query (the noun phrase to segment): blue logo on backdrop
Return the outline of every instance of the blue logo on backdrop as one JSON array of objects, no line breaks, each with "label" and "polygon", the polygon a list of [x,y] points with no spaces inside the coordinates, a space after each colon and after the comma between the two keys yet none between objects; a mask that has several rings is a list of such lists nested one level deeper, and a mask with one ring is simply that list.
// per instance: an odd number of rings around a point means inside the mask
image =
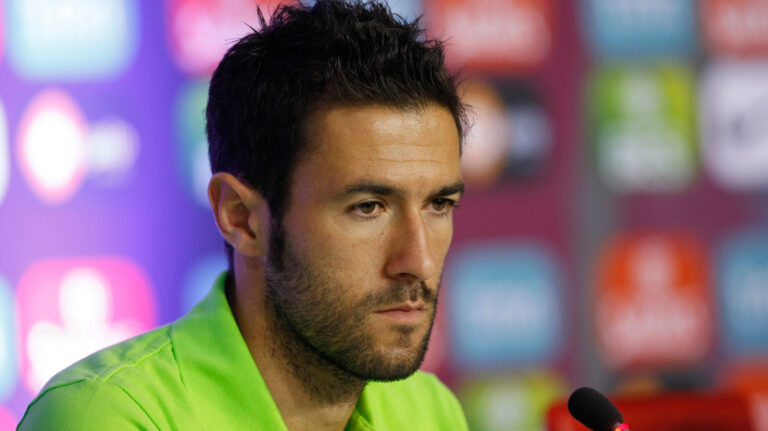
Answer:
[{"label": "blue logo on backdrop", "polygon": [[593,52],[600,56],[613,57],[623,57],[641,55],[680,55],[694,52],[696,31],[693,4],[692,0],[589,0],[582,3],[583,26],[585,30]]},{"label": "blue logo on backdrop", "polygon": [[454,355],[461,364],[468,367],[483,367],[497,365],[524,365],[549,361],[553,358],[560,343],[562,329],[561,320],[561,279],[553,258],[542,246],[499,244],[463,249],[453,262],[446,294],[454,338]]},{"label": "blue logo on backdrop", "polygon": [[719,267],[718,292],[720,297],[724,342],[730,353],[738,355],[768,352],[768,230],[731,238],[719,252]]},{"label": "blue logo on backdrop", "polygon": [[14,389],[18,373],[16,361],[17,356],[15,348],[15,317],[14,303],[11,290],[4,278],[0,276],[0,402],[6,399],[10,396]]},{"label": "blue logo on backdrop", "polygon": [[393,12],[400,15],[408,20],[412,20],[424,13],[423,12],[423,8],[422,1],[418,0],[388,0],[388,4]]},{"label": "blue logo on backdrop", "polygon": [[223,271],[227,269],[228,265],[226,256],[222,254],[215,254],[200,259],[191,269],[187,274],[185,281],[182,297],[182,308],[181,312],[185,313],[192,309],[199,301],[203,299],[210,290],[217,276]]},{"label": "blue logo on backdrop", "polygon": [[125,69],[134,57],[138,46],[139,26],[138,7],[135,0],[8,0],[6,21],[9,61],[19,73],[26,78],[39,80],[54,79],[82,80],[113,77]]}]

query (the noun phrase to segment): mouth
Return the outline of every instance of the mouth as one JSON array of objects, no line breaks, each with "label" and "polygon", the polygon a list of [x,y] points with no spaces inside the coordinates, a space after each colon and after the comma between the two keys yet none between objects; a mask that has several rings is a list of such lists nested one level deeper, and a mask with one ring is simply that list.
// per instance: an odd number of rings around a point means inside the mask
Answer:
[{"label": "mouth", "polygon": [[384,318],[393,320],[401,324],[415,324],[421,321],[425,313],[425,305],[423,301],[419,301],[417,302],[407,302],[382,310],[376,311],[374,314]]},{"label": "mouth", "polygon": [[401,312],[423,311],[425,307],[424,301],[410,301],[408,302],[404,302],[388,309],[380,310],[377,312],[403,311]]}]

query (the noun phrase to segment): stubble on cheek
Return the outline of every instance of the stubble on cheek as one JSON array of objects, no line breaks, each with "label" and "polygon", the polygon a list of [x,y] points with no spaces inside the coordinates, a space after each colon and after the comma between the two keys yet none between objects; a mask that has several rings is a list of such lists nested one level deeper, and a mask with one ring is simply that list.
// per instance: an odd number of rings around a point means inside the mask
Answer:
[{"label": "stubble on cheek", "polygon": [[[338,280],[339,263],[330,260],[340,260],[342,256],[321,255],[313,262],[297,253],[291,241],[287,241],[282,230],[273,235],[267,270],[267,300],[273,328],[279,333],[277,343],[289,356],[290,365],[310,383],[313,367],[335,368],[330,373],[341,379],[346,376],[364,380],[391,380],[405,377],[417,369],[421,362],[434,315],[437,288],[429,288],[424,282],[410,285],[393,281],[387,286],[377,288],[364,284],[375,278],[373,273],[343,274],[345,282]],[[409,300],[414,301],[423,300],[428,315],[419,325],[381,325],[381,321],[374,316],[375,312]],[[356,247],[359,256],[367,256],[368,246]],[[360,262],[362,268],[374,267]],[[307,243],[299,243],[298,247],[306,247]]]}]

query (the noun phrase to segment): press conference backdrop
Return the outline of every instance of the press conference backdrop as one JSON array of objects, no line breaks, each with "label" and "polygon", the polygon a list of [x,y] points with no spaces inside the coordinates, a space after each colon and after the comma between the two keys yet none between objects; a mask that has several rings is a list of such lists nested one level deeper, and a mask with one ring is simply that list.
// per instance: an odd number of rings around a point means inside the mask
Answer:
[{"label": "press conference backdrop", "polygon": [[[424,368],[434,372],[457,392],[474,430],[541,430],[547,406],[586,383],[604,391],[736,390],[748,397],[755,425],[768,430],[768,2],[752,0],[397,0],[391,7],[408,19],[423,14],[431,35],[448,39],[448,63],[464,67],[463,96],[477,116],[462,161],[468,193],[455,215],[455,242],[446,263],[440,309]],[[0,0],[0,429],[12,429],[35,394],[52,374],[91,352],[179,317],[201,298],[227,263],[205,196],[208,172],[203,114],[210,75],[228,44],[257,24],[256,6],[271,13],[277,1],[215,0]]]}]

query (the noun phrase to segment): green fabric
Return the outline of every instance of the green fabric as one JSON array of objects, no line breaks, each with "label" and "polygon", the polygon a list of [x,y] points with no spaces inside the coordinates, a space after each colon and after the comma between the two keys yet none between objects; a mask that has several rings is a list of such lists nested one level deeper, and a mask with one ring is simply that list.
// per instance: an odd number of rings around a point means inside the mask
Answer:
[{"label": "green fabric", "polygon": [[[224,290],[226,276],[221,274],[209,294],[189,313],[177,321],[91,355],[56,375],[30,404],[19,426],[20,430],[93,430],[158,429],[163,430],[214,429],[287,430],[240,333],[227,302]],[[432,374],[418,372],[405,380],[389,383],[371,382],[366,386],[348,423],[347,430],[466,430],[467,426],[462,410],[453,394]]]}]

